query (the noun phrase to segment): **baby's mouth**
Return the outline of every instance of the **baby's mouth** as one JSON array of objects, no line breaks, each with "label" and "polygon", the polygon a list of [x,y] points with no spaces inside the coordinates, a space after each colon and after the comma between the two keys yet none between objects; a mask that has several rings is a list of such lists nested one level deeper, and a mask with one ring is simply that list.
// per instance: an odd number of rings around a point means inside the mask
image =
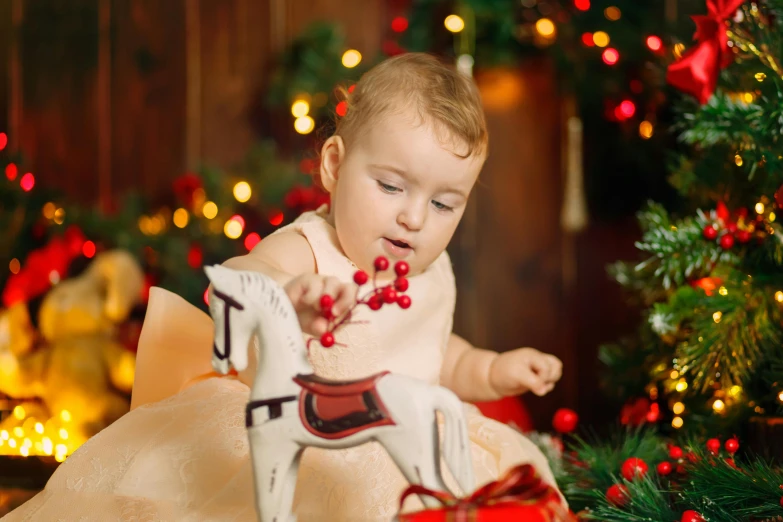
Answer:
[{"label": "baby's mouth", "polygon": [[409,244],[403,241],[399,240],[395,240],[387,238],[386,239],[394,245],[399,247],[402,248],[411,248]]}]

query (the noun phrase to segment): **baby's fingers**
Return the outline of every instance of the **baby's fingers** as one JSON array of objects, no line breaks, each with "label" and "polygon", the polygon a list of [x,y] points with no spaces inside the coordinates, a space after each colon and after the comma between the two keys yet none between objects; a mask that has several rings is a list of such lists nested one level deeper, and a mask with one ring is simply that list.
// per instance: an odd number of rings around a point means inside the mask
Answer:
[{"label": "baby's fingers", "polygon": [[348,310],[356,303],[358,290],[358,286],[352,283],[341,284],[337,290],[335,297],[335,303],[333,307],[333,313],[338,317]]}]

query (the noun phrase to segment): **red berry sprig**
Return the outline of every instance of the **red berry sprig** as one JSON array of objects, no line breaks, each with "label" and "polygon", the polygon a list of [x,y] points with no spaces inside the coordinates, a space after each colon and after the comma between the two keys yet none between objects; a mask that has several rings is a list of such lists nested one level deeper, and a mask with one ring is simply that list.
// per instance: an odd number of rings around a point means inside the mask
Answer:
[{"label": "red berry sprig", "polygon": [[704,518],[697,512],[693,510],[686,510],[682,515],[681,522],[704,522]]},{"label": "red berry sprig", "polygon": [[[320,300],[321,315],[330,322],[326,332],[320,337],[320,344],[325,348],[329,348],[335,345],[334,332],[344,324],[351,316],[356,307],[364,304],[374,311],[380,310],[383,306],[396,304],[403,309],[409,309],[412,303],[410,296],[403,293],[409,289],[409,282],[406,277],[411,269],[406,261],[399,261],[395,263],[394,270],[397,277],[392,283],[379,287],[376,283],[376,275],[389,269],[389,262],[387,258],[380,256],[374,260],[373,266],[376,271],[372,281],[373,289],[355,303],[353,307],[338,318],[334,316],[332,308],[335,300],[329,295],[323,295]],[[360,287],[368,283],[370,277],[364,270],[358,270],[354,273],[353,280]]]},{"label": "red berry sprig", "polygon": [[[763,222],[764,217],[759,215],[755,220],[748,217],[748,210],[745,208],[739,208],[732,212],[729,211],[725,203],[719,202],[714,213],[711,213],[713,220],[704,227],[702,232],[705,239],[709,241],[713,241],[717,240],[718,244],[725,250],[729,250],[734,246],[737,241],[743,244],[749,242],[756,232],[762,233],[765,228],[763,223],[759,222],[759,216]],[[763,237],[763,234],[758,237]]]},{"label": "red berry sprig", "polygon": [[618,484],[614,484],[608,488],[605,494],[607,501],[616,506],[621,507],[625,505],[629,499],[627,486]]},{"label": "red berry sprig", "polygon": [[648,470],[648,465],[644,460],[635,457],[631,457],[624,462],[621,468],[621,473],[626,480],[631,481],[644,476]]}]

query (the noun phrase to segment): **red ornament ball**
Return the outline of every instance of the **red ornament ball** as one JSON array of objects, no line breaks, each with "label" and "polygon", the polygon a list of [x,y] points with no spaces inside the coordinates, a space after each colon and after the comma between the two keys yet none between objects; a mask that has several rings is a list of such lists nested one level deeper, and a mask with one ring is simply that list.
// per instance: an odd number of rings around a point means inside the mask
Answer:
[{"label": "red ornament ball", "polygon": [[321,336],[320,341],[320,342],[323,347],[328,348],[334,345],[335,341],[334,335],[330,332],[326,332]]},{"label": "red ornament ball", "polygon": [[366,284],[368,280],[368,274],[362,270],[359,270],[354,274],[353,279],[356,284],[360,286]]},{"label": "red ornament ball", "polygon": [[680,447],[676,446],[672,446],[669,451],[669,455],[671,459],[677,460],[683,457],[683,451]]},{"label": "red ornament ball", "polygon": [[385,303],[390,304],[394,303],[397,299],[397,293],[395,289],[390,286],[388,286],[383,289],[382,294],[382,298]]},{"label": "red ornament ball", "polygon": [[578,423],[578,417],[577,413],[570,409],[566,408],[561,408],[556,411],[553,418],[553,426],[556,431],[560,433],[568,433],[574,431]]},{"label": "red ornament ball", "polygon": [[714,455],[718,453],[720,451],[721,445],[720,440],[716,438],[712,438],[707,441],[706,446],[709,452]]},{"label": "red ornament ball", "polygon": [[621,473],[626,480],[631,481],[637,478],[642,477],[648,472],[648,466],[644,460],[635,457],[631,457],[624,462],[621,468]]},{"label": "red ornament ball", "polygon": [[320,299],[320,306],[322,310],[330,310],[334,304],[334,300],[330,295],[326,294],[324,294]]},{"label": "red ornament ball", "polygon": [[409,281],[404,277],[399,277],[395,282],[394,284],[395,288],[398,292],[406,292],[409,287]]},{"label": "red ornament ball", "polygon": [[627,503],[628,499],[628,494],[627,487],[623,485],[614,484],[607,489],[605,496],[608,501],[616,506],[621,507]]},{"label": "red ornament ball", "polygon": [[658,464],[656,468],[658,473],[663,476],[667,476],[668,475],[672,472],[673,468],[671,463],[667,461],[663,461]]},{"label": "red ornament ball", "polygon": [[693,510],[688,510],[683,513],[681,518],[681,522],[704,522],[703,517],[697,512]]},{"label": "red ornament ball", "polygon": [[708,225],[704,228],[703,233],[704,237],[709,240],[713,240],[717,238],[718,232],[712,225]]},{"label": "red ornament ball", "polygon": [[375,259],[374,263],[374,267],[376,271],[383,271],[387,270],[389,266],[389,262],[387,258],[383,256],[380,256]]},{"label": "red ornament ball", "polygon": [[719,243],[722,248],[726,250],[731,249],[733,246],[735,242],[734,236],[730,234],[725,234],[720,238]]},{"label": "red ornament ball", "polygon": [[412,302],[410,297],[407,295],[402,294],[404,295],[399,295],[397,298],[397,302],[399,306],[403,309],[407,309],[411,306]]},{"label": "red ornament ball", "polygon": [[729,438],[725,443],[725,448],[728,453],[733,454],[737,452],[739,448],[739,443],[737,439],[735,438]]},{"label": "red ornament ball", "polygon": [[400,277],[406,276],[409,272],[410,268],[408,263],[404,261],[397,261],[394,268],[397,276]]}]

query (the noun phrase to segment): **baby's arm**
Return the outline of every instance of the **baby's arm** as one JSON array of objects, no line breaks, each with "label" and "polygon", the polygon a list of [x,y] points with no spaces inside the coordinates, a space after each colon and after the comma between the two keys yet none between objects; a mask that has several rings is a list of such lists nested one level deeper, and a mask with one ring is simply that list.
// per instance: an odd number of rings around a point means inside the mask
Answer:
[{"label": "baby's arm", "polygon": [[502,397],[491,385],[490,375],[494,360],[499,356],[496,352],[475,348],[467,341],[452,333],[449,339],[440,376],[441,385],[451,390],[462,400],[466,402],[479,402],[496,400]]},{"label": "baby's arm", "polygon": [[472,402],[492,401],[507,396],[518,395],[532,390],[536,395],[543,396],[553,389],[562,374],[562,363],[558,358],[531,348],[520,348],[499,354],[492,351],[475,348],[471,344],[452,333],[447,347],[441,374],[441,384],[455,392],[463,401]]}]

